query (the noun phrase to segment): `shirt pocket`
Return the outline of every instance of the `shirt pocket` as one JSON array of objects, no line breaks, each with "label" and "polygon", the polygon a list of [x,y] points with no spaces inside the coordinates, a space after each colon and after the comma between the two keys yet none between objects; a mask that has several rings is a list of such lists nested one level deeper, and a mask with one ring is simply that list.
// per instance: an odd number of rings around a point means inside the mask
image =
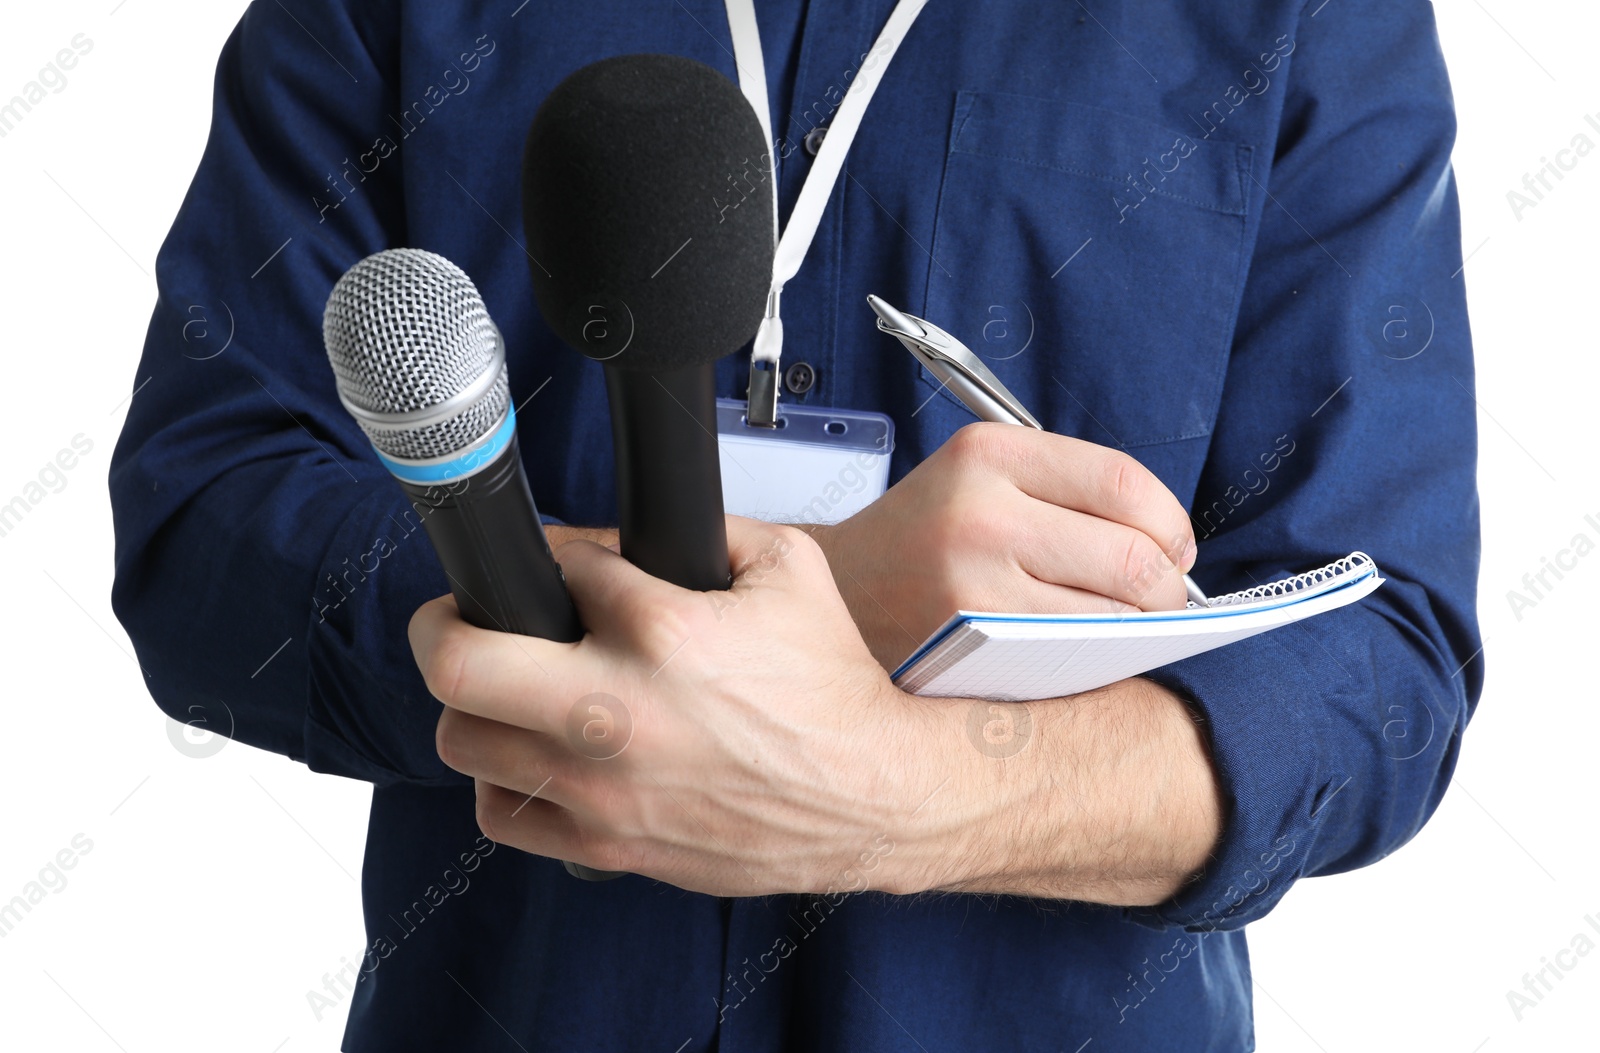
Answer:
[{"label": "shirt pocket", "polygon": [[1196,137],[1132,116],[1074,102],[963,90],[957,96],[929,266],[925,316],[967,343],[1048,429],[1109,446],[1134,447],[1208,435],[1216,417],[1244,275],[1251,147]]}]

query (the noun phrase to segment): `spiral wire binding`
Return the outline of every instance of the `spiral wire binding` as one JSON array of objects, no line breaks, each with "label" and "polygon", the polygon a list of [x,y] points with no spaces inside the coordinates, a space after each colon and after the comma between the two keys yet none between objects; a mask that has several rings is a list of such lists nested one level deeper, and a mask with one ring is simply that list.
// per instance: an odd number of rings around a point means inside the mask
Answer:
[{"label": "spiral wire binding", "polygon": [[1356,551],[1323,567],[1278,581],[1219,596],[1208,597],[1207,608],[1239,605],[1292,595],[1310,588],[1321,586],[1355,571],[1375,566],[1374,561],[1364,552]]}]

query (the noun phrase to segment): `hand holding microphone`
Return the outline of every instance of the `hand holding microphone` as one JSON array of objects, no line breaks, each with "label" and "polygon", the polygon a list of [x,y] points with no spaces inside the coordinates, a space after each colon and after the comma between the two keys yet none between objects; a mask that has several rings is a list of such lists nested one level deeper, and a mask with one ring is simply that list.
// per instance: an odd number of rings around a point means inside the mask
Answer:
[{"label": "hand holding microphone", "polygon": [[[570,345],[605,362],[616,449],[620,539],[623,556],[650,574],[686,589],[722,590],[731,582],[716,439],[714,362],[751,338],[762,317],[773,255],[770,208],[719,209],[730,172],[741,172],[766,149],[758,122],[738,88],[707,66],[672,56],[627,56],[587,66],[564,81],[541,108],[528,135],[522,179],[528,250],[553,269],[534,271],[535,293],[547,321]],[[415,250],[390,250],[352,267],[331,295],[324,328],[342,399],[409,495],[433,509],[424,519],[465,621],[479,627],[572,642],[583,635],[538,518],[519,460],[500,338],[468,277],[443,258]],[[569,872],[589,878],[616,876],[568,864]]]}]

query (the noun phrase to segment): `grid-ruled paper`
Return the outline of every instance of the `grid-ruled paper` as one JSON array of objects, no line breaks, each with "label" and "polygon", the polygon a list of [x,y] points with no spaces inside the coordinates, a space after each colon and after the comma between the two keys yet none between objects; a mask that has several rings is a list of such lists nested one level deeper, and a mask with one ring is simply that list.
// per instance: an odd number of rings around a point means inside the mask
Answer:
[{"label": "grid-ruled paper", "polygon": [[1354,602],[1376,589],[1383,581],[1370,561],[1346,572],[1328,575],[1314,587],[1253,603],[1165,612],[1146,612],[1125,616],[1015,616],[961,613],[953,625],[941,630],[895,677],[896,684],[912,693],[929,696],[1024,700],[1059,697],[1099,687]]}]

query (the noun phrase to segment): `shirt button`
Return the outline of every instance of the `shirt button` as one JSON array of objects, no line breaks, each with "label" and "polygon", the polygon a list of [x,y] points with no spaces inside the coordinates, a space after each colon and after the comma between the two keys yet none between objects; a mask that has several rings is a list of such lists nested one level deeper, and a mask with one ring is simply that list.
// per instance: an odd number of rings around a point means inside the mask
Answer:
[{"label": "shirt button", "polygon": [[827,126],[817,126],[810,130],[805,137],[803,144],[806,151],[810,156],[816,157],[827,134]]},{"label": "shirt button", "polygon": [[816,385],[816,372],[810,364],[802,361],[790,365],[785,373],[785,385],[792,394],[799,395],[804,395]]}]

